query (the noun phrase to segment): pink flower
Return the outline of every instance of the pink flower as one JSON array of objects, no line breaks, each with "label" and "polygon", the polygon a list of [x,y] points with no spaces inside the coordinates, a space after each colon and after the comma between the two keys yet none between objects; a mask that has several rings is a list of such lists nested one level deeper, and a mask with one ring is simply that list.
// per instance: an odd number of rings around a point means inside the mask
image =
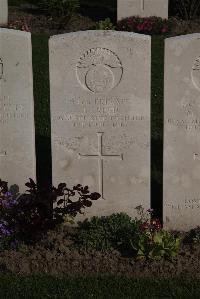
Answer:
[{"label": "pink flower", "polygon": [[168,30],[167,26],[164,26],[161,31],[162,33],[166,33]]}]

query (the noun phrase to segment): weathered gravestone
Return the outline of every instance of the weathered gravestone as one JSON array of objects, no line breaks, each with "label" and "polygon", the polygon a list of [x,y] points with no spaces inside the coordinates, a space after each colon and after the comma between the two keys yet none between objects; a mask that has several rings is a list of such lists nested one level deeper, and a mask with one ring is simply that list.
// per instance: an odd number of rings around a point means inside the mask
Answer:
[{"label": "weathered gravestone", "polygon": [[118,15],[118,20],[120,20],[127,17],[134,16],[146,17],[155,16],[163,18],[168,18],[168,0],[118,0],[118,9],[117,7]]},{"label": "weathered gravestone", "polygon": [[164,220],[166,228],[174,229],[187,230],[200,224],[200,55],[199,51],[200,43],[200,34],[194,34],[166,39],[165,52],[165,108],[164,153]]},{"label": "weathered gravestone", "polygon": [[87,212],[87,216],[94,215],[103,215],[121,211],[127,212],[135,216],[135,207],[141,204],[147,209],[150,204],[150,188],[149,183],[150,169],[150,79],[151,41],[149,36],[121,32],[105,31],[86,31],[55,36],[50,39],[50,71],[51,93],[52,137],[53,181],[54,185],[65,181],[71,187],[76,184],[88,185],[90,190],[100,192],[103,198],[94,204]]},{"label": "weathered gravestone", "polygon": [[3,25],[7,25],[8,21],[8,0],[0,0],[0,26]]},{"label": "weathered gravestone", "polygon": [[14,30],[0,29],[0,178],[9,182],[9,185],[16,185],[20,188],[20,192],[26,190],[24,185],[30,177],[35,179],[35,146],[34,123],[33,87],[32,70],[32,59],[31,36],[32,34]]}]

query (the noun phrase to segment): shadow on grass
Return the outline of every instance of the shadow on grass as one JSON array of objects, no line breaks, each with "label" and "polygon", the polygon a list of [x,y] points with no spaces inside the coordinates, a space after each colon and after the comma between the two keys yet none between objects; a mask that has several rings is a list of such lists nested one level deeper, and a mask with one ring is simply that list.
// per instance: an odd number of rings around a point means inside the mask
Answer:
[{"label": "shadow on grass", "polygon": [[36,159],[37,167],[37,181],[39,186],[43,187],[51,184],[52,178],[51,148],[50,119],[50,102],[49,79],[49,59],[48,42],[49,36],[44,34],[38,35],[32,35],[33,59],[34,96],[35,106],[35,118],[36,140],[36,153],[37,161]]},{"label": "shadow on grass", "polygon": [[164,75],[164,36],[152,36],[152,65],[151,78],[152,82],[151,93],[151,205],[155,212],[155,217],[162,219],[163,215],[163,123],[164,105],[163,101]]},{"label": "shadow on grass", "polygon": [[82,0],[80,1],[81,5],[79,11],[82,15],[90,17],[92,20],[96,21],[103,20],[106,18],[110,18],[113,23],[116,23],[117,19],[117,0],[104,0],[100,1],[92,0],[94,1],[88,0]]}]

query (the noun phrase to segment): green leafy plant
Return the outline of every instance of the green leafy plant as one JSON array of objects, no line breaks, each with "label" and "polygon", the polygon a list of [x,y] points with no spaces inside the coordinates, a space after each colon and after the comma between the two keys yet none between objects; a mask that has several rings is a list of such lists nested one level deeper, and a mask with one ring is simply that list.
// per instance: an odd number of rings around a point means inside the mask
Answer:
[{"label": "green leafy plant", "polygon": [[129,245],[129,241],[130,237],[134,234],[137,228],[137,223],[133,220],[125,213],[116,213],[118,214],[113,214],[109,216],[93,217],[89,220],[85,220],[83,223],[79,223],[79,232],[77,235],[76,243],[80,250],[85,251],[91,251],[95,250],[104,252],[112,249],[113,248],[117,249],[121,248],[121,249],[126,247]]},{"label": "green leafy plant", "polygon": [[96,23],[95,29],[98,30],[115,30],[115,27],[111,21],[110,18],[106,18],[105,20],[102,20]]},{"label": "green leafy plant", "polygon": [[41,0],[40,5],[39,3],[40,8],[44,9],[53,17],[59,17],[61,22],[61,23],[65,24],[65,23],[69,22],[74,13],[78,10],[80,5],[79,0]]},{"label": "green leafy plant", "polygon": [[130,239],[130,243],[132,248],[135,252],[137,258],[148,258],[153,259],[170,258],[174,257],[177,253],[180,245],[180,238],[167,231],[163,230],[161,226],[160,221],[157,219],[152,218],[153,210],[149,210],[145,214],[144,209],[141,205],[136,208],[139,215],[138,224],[138,230],[136,235],[133,235],[133,239]]},{"label": "green leafy plant", "polygon": [[166,258],[170,258],[175,257],[177,253],[180,245],[180,238],[173,235],[171,233],[164,230],[159,230],[161,231],[154,232],[153,234],[147,231],[144,233],[138,236],[138,240],[134,239],[134,243],[131,239],[130,241],[131,245],[134,250],[136,250],[136,254],[138,258],[145,258],[156,259],[158,260],[165,257]]}]

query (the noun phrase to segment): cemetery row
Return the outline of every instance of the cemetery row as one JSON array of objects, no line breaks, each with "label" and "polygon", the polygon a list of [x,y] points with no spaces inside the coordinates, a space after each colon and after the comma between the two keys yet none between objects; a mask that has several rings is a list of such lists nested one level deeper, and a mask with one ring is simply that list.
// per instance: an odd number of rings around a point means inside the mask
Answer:
[{"label": "cemetery row", "polygon": [[[70,187],[78,183],[89,186],[90,190],[99,192],[102,197],[90,210],[87,215],[106,215],[116,212],[123,211],[134,217],[134,208],[139,205],[149,209],[150,203],[150,123],[151,39],[148,35],[111,31],[85,31],[54,36],[49,41],[50,69],[52,164],[53,185],[66,181]],[[166,39],[165,53],[164,166],[164,223],[167,228],[185,230],[199,225],[200,192],[199,188],[200,184],[200,80],[199,33]],[[19,188],[20,192],[24,192],[24,184],[29,177],[36,179],[35,158],[34,109],[33,92],[31,34],[16,30],[0,29],[0,177]]]},{"label": "cemetery row", "polygon": [[[118,0],[117,3],[117,19],[120,20],[127,17],[134,16],[146,17],[155,16],[163,18],[163,19],[168,18],[168,10],[169,0]],[[6,25],[8,22],[8,0],[1,0],[0,7],[0,25]]]}]

